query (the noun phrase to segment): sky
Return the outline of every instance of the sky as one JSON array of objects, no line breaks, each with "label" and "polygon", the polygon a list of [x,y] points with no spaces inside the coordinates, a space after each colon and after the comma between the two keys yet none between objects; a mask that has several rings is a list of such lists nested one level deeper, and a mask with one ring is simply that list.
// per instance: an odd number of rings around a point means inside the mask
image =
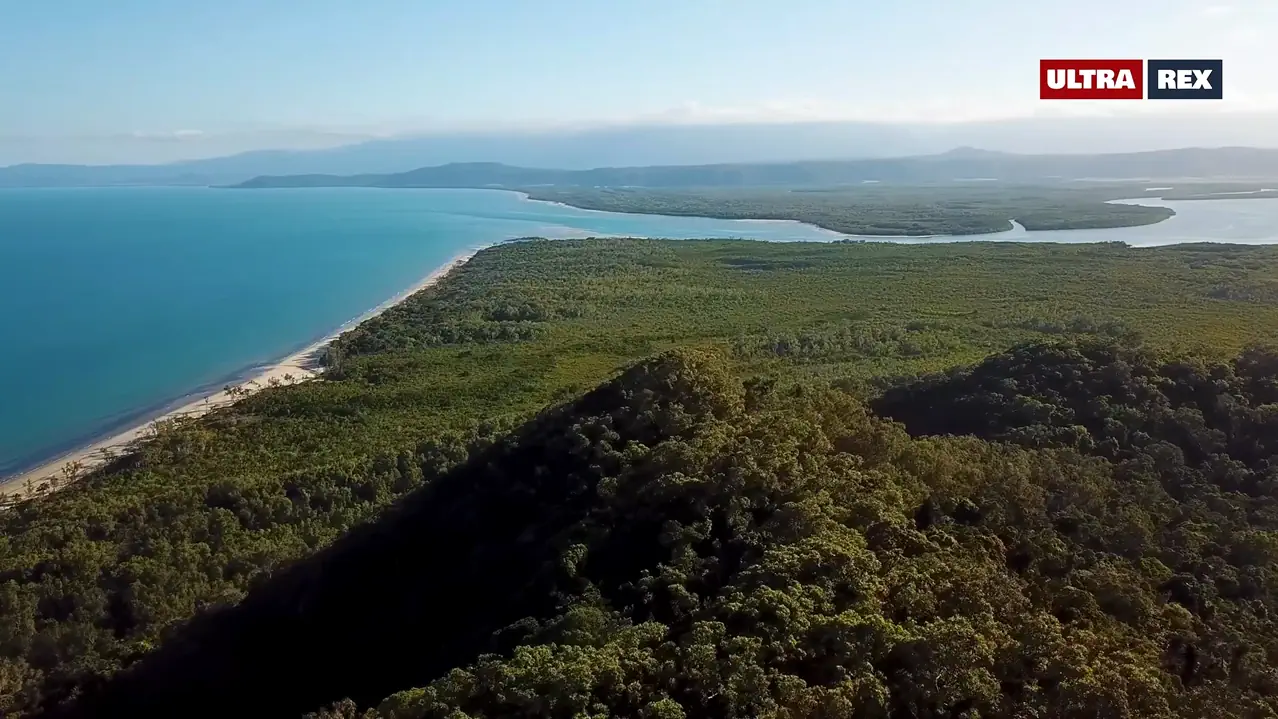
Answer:
[{"label": "sky", "polygon": [[1047,57],[1224,58],[1227,98],[1200,112],[1278,111],[1278,84],[1269,73],[1278,63],[1278,0],[1078,0],[1048,4],[1018,0],[467,0],[0,0],[0,159],[74,158],[110,148],[115,156],[195,156],[258,148],[332,146],[369,137],[444,131],[529,129],[632,123],[856,119],[890,122],[952,122],[1042,114],[1184,112],[1182,103],[1048,103],[1037,100],[1037,60]]}]

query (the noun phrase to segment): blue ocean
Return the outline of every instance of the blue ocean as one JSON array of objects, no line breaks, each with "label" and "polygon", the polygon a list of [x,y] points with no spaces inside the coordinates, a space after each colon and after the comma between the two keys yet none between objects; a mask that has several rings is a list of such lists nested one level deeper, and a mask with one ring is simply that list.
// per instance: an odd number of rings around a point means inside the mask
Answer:
[{"label": "blue ocean", "polygon": [[246,191],[200,188],[0,189],[0,478],[159,412],[182,397],[224,383],[308,345],[407,288],[466,249],[520,236],[636,235],[677,237],[744,236],[776,240],[828,240],[832,234],[795,223],[740,222],[600,213],[529,201],[516,193],[494,191],[333,189]]},{"label": "blue ocean", "polygon": [[[733,221],[603,213],[531,201],[516,193],[480,190],[394,190],[353,188],[245,191],[204,188],[0,189],[0,477],[15,473],[110,432],[155,415],[182,398],[232,380],[314,342],[410,286],[463,251],[514,237],[642,236],[679,238],[742,237],[779,241],[828,241],[839,236],[817,228],[786,222]],[[989,239],[1080,241],[1119,239],[1145,245],[1215,238],[1243,242],[1278,242],[1278,204],[1256,199],[1175,204],[1184,215],[1158,226],[1097,233],[1002,233]]]}]

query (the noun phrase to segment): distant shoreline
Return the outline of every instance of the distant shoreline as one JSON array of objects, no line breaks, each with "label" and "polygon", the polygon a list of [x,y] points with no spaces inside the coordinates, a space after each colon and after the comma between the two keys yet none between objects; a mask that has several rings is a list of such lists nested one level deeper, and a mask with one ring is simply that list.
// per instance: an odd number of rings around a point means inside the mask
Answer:
[{"label": "distant shoreline", "polygon": [[[914,234],[891,232],[864,233],[841,230],[816,222],[792,217],[740,217],[725,213],[686,213],[666,211],[649,211],[638,208],[592,206],[588,203],[577,204],[563,199],[538,196],[535,190],[515,187],[471,186],[414,186],[346,185],[284,186],[263,185],[259,186],[231,186],[220,189],[274,190],[351,189],[413,191],[483,191],[513,193],[524,201],[592,213],[652,216],[726,221],[743,223],[792,224],[811,228],[838,239],[891,242],[901,240],[956,238],[977,238],[1000,235],[1021,230],[1025,232],[1054,232],[1092,230],[1118,230],[1156,225],[1168,221],[1177,215],[1174,209],[1156,203],[1164,198],[1156,196],[1128,198],[1114,198],[1100,201],[1101,204],[1142,204],[1146,207],[1158,207],[1168,210],[1168,215],[1121,224],[1027,229],[1014,216],[1006,218],[1007,227],[1000,229]],[[1188,199],[1236,199],[1244,195],[1231,194],[1218,197],[1193,197]],[[1143,204],[1135,200],[1153,201],[1154,204]],[[1264,199],[1273,195],[1252,195]]]},{"label": "distant shoreline", "polygon": [[[649,211],[642,207],[609,207],[591,204],[589,200],[576,205],[572,199],[542,197],[529,190],[511,190],[519,193],[528,201],[546,203],[584,211],[623,214],[651,214],[672,217],[689,217],[753,223],[795,223],[814,228],[838,237],[855,240],[885,241],[948,238],[975,238],[998,235],[1023,229],[1027,232],[1050,231],[1067,231],[1101,229],[1121,229],[1154,225],[1168,220],[1176,216],[1175,210],[1162,205],[1144,205],[1148,207],[1161,207],[1169,211],[1166,215],[1151,219],[1134,218],[1131,222],[1110,225],[1028,229],[1019,224],[1016,217],[1006,217],[1007,227],[999,229],[911,234],[892,232],[856,232],[838,229],[820,222],[794,217],[775,216],[767,217],[741,217],[729,212],[695,212],[683,213],[665,208],[661,211]],[[1135,204],[1121,198],[1116,204]],[[1103,200],[1101,204],[1113,204],[1115,199]],[[1148,197],[1147,199],[1157,200],[1162,198]]]},{"label": "distant shoreline", "polygon": [[37,487],[52,477],[62,478],[64,467],[71,463],[80,463],[80,469],[76,478],[82,478],[114,457],[126,454],[131,446],[150,435],[155,423],[182,418],[195,418],[229,405],[274,383],[285,384],[309,380],[320,375],[322,358],[327,347],[343,333],[401,303],[413,295],[436,284],[449,274],[466,263],[484,248],[480,247],[467,250],[438,267],[411,287],[360,316],[343,324],[323,338],[275,362],[256,369],[244,380],[226,385],[235,389],[235,394],[228,394],[223,386],[211,391],[196,391],[194,398],[176,407],[155,413],[122,429],[111,430],[106,435],[70,451],[62,453],[35,466],[0,479],[0,499],[18,492],[26,493],[26,484],[30,482]]},{"label": "distant shoreline", "polygon": [[[748,223],[797,225],[813,229],[836,238],[856,237],[813,223],[795,219],[775,218],[745,219],[695,215],[664,215],[656,214],[654,216],[715,220]],[[608,210],[585,207],[566,203],[558,200],[542,199],[534,196],[525,190],[498,188],[408,188],[412,189],[481,189],[514,193],[527,202],[549,205],[584,212],[603,214],[654,215],[654,213],[646,213],[621,210]],[[400,189],[398,188],[371,188],[375,189]],[[912,237],[902,235],[899,237]]]}]

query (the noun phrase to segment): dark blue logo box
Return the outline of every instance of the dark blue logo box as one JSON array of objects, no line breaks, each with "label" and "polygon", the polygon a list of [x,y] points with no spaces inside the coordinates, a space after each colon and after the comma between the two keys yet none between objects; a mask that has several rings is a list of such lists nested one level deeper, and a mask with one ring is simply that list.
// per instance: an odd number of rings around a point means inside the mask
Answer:
[{"label": "dark blue logo box", "polygon": [[1218,59],[1214,60],[1157,60],[1149,59],[1146,66],[1146,99],[1223,99],[1223,61]]}]

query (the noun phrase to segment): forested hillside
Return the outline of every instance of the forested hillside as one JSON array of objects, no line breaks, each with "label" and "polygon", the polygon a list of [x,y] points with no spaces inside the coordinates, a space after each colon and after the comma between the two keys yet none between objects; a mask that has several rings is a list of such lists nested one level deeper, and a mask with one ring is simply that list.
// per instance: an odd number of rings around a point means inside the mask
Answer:
[{"label": "forested hillside", "polygon": [[[84,709],[92,716],[171,716],[197,709],[215,716],[250,710],[284,717],[345,695],[361,706],[417,681],[436,679],[382,701],[376,716],[1025,716],[1255,716],[1278,708],[1272,652],[1278,651],[1274,596],[1277,515],[1271,477],[1247,481],[1254,453],[1272,456],[1258,434],[1272,438],[1271,380],[1249,374],[1278,357],[1254,353],[1236,363],[1204,367],[1202,377],[1172,365],[1124,379],[1119,351],[1030,348],[1024,354],[1071,359],[1109,384],[1078,388],[1095,402],[1120,402],[1161,379],[1166,394],[1231,403],[1234,413],[1260,423],[1224,430],[1204,473],[1186,434],[1170,426],[1144,455],[1113,464],[1072,450],[1021,450],[971,439],[914,440],[837,389],[743,384],[712,358],[680,352],[637,365],[580,400],[544,415],[414,495],[384,519],[268,582],[236,608],[191,626]],[[1137,427],[1163,419],[1135,401],[1124,407]],[[1044,361],[1041,379],[1030,370],[1013,381],[1051,383],[1062,368]],[[1152,390],[1144,400],[1184,411],[1164,394]]]},{"label": "forested hillside", "polygon": [[1277,714],[1272,489],[1276,354],[1253,347],[1278,337],[1278,254],[1273,248],[1204,246],[1135,250],[1119,245],[785,245],[732,241],[587,240],[512,243],[487,250],[438,285],[349,333],[335,346],[327,380],[266,390],[204,420],[167,426],[138,452],[80,484],[0,514],[0,708],[6,716],[352,716],[947,717],[1272,716]]}]

